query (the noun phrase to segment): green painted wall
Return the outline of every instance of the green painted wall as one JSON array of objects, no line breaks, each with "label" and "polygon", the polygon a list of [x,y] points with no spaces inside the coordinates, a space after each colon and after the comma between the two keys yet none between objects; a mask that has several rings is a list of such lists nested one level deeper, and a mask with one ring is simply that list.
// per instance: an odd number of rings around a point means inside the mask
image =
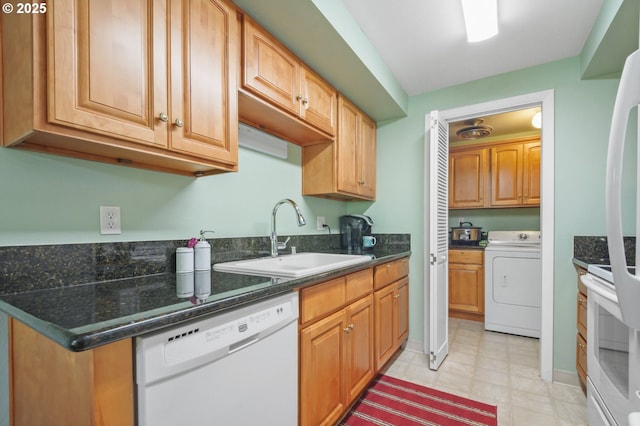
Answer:
[{"label": "green painted wall", "polygon": [[[277,223],[279,234],[317,234],[315,215],[325,216],[334,233],[338,228],[338,217],[346,213],[347,203],[301,196],[301,148],[289,144],[289,159],[284,160],[241,148],[239,155],[239,172],[204,177],[199,179],[9,149],[0,149],[0,198],[3,206],[0,224],[0,246],[35,244],[180,239],[196,236],[200,229],[210,229],[216,232],[214,237],[259,236],[269,234],[271,213],[276,202],[282,198],[291,198],[299,204],[308,223],[305,227],[297,228],[293,209],[283,206],[278,211]],[[115,205],[121,207],[123,233],[119,236],[100,236],[99,231],[99,205]]]},{"label": "green painted wall", "polygon": [[[609,126],[618,83],[617,79],[585,81],[580,80],[580,59],[575,57],[416,96],[410,99],[409,114],[407,118],[378,124],[378,201],[370,206],[358,206],[376,219],[377,232],[407,232],[411,234],[413,255],[410,266],[410,339],[423,340],[424,324],[423,302],[424,272],[424,211],[422,194],[424,190],[424,141],[425,115],[432,110],[444,110],[551,89],[555,90],[555,196],[554,345],[554,368],[567,371],[575,371],[576,274],[571,261],[574,235],[601,235],[605,233],[604,210],[604,175]],[[626,198],[634,201],[635,179],[635,174],[627,179]],[[630,165],[635,161],[635,149],[633,146],[626,157]],[[627,232],[634,232],[629,226]]]}]

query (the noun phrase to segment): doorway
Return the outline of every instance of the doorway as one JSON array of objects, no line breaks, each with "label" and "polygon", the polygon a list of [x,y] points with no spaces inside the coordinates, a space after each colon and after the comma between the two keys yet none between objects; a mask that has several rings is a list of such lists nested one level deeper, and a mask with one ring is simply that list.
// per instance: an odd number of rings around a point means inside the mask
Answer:
[{"label": "doorway", "polygon": [[[482,116],[497,114],[534,107],[541,107],[542,123],[540,138],[542,144],[541,157],[541,172],[540,183],[541,187],[540,214],[542,281],[541,323],[540,350],[540,377],[546,381],[553,381],[553,327],[554,245],[554,90],[540,92],[447,110],[437,112],[438,120],[446,124]],[[425,322],[429,322],[427,313],[429,308],[434,271],[429,262],[425,262]],[[429,241],[430,235],[435,232],[441,232],[440,226],[431,218],[429,209],[425,209],[425,241]],[[428,343],[431,333],[436,333],[437,324],[425,324],[425,351],[429,353]],[[425,120],[427,130],[430,126],[432,114],[427,114]],[[425,157],[425,170],[429,167],[430,159]],[[447,305],[437,307],[446,313]],[[434,253],[431,246],[427,245],[429,252]],[[428,158],[429,150],[427,146],[425,152]],[[429,143],[428,133],[424,142]],[[429,196],[425,191],[425,199]]]}]

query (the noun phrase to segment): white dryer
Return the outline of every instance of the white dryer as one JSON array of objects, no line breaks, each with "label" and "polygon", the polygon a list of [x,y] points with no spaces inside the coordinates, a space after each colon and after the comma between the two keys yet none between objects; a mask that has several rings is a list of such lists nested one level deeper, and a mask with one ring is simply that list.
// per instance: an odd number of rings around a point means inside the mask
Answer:
[{"label": "white dryer", "polygon": [[539,338],[541,326],[541,293],[542,283],[540,247],[540,231],[489,231],[488,236],[488,243],[485,249],[485,329],[519,335]]}]

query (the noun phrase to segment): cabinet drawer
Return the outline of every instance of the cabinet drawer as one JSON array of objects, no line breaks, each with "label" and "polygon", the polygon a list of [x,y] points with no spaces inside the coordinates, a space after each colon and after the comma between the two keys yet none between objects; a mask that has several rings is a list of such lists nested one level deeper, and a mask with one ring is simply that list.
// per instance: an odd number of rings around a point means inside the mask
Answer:
[{"label": "cabinet drawer", "polygon": [[409,267],[408,258],[404,258],[381,265],[375,267],[374,272],[374,289],[379,289],[403,277],[408,275]]},{"label": "cabinet drawer", "polygon": [[484,254],[484,250],[459,250],[449,250],[449,263],[474,264],[483,265]]},{"label": "cabinet drawer", "polygon": [[369,268],[349,275],[346,278],[346,303],[349,303],[371,293],[373,289],[373,269]]},{"label": "cabinet drawer", "polygon": [[578,292],[577,297],[577,327],[580,334],[585,338],[587,334],[587,296],[581,292]]},{"label": "cabinet drawer", "polygon": [[345,305],[346,298],[345,289],[345,277],[340,277],[315,286],[302,289],[300,293],[301,306],[300,315],[300,322],[303,324],[322,317],[341,308]]},{"label": "cabinet drawer", "polygon": [[577,284],[579,293],[580,292],[584,294],[585,296],[587,293],[587,289],[583,282],[580,280],[581,276],[586,274],[587,272],[585,269],[581,268],[577,268],[578,275]]},{"label": "cabinet drawer", "polygon": [[580,378],[583,383],[586,381],[587,369],[587,346],[586,342],[582,336],[578,333],[577,338],[576,355],[577,371]]}]

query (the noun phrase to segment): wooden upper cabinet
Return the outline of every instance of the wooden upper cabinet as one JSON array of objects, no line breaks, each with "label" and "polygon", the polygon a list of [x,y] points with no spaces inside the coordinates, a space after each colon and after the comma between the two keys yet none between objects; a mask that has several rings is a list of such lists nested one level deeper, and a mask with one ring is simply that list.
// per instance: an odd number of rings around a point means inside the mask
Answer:
[{"label": "wooden upper cabinet", "polygon": [[313,71],[303,65],[301,68],[301,90],[302,96],[300,113],[303,119],[331,135],[335,135],[336,130],[337,91]]},{"label": "wooden upper cabinet", "polygon": [[523,205],[540,205],[541,193],[541,146],[540,142],[535,142],[531,143],[523,144],[523,192],[524,196],[523,201]]},{"label": "wooden upper cabinet", "polygon": [[491,206],[502,207],[540,206],[540,142],[506,144],[491,148]]},{"label": "wooden upper cabinet", "polygon": [[520,207],[536,207],[540,205],[541,174],[540,170],[541,158],[541,142],[531,138],[527,140],[494,142],[481,145],[451,148],[449,158],[449,209],[456,209]]},{"label": "wooden upper cabinet", "polygon": [[283,109],[295,114],[299,114],[300,102],[297,98],[301,94],[300,85],[300,64],[298,59],[250,18],[245,15],[243,19],[243,51],[244,65],[242,85],[253,92],[262,96]]},{"label": "wooden upper cabinet", "polygon": [[238,28],[235,8],[215,0],[172,2],[171,19],[171,108],[170,113],[171,149],[221,161],[230,164],[237,164],[238,134],[237,101]]},{"label": "wooden upper cabinet", "polygon": [[[291,129],[287,129],[287,118],[276,114],[254,100],[244,98],[240,112],[241,120],[302,145],[330,139],[336,133],[337,91],[309,68],[292,53],[248,16],[244,16],[242,33],[243,47],[243,65],[242,88],[252,94],[301,120],[303,124],[310,125],[324,133],[305,132],[299,128],[300,122]],[[275,123],[269,122],[270,117]]]},{"label": "wooden upper cabinet", "polygon": [[488,170],[488,149],[485,148],[481,149],[465,149],[461,150],[451,149],[449,159],[449,208],[481,208],[488,205],[488,185],[489,179]]},{"label": "wooden upper cabinet", "polygon": [[338,129],[336,141],[312,145],[303,147],[303,195],[309,195],[342,200],[375,200],[376,192],[376,123],[342,95],[338,95]]},{"label": "wooden upper cabinet", "polygon": [[522,203],[522,172],[523,168],[522,147],[521,143],[514,145],[507,145],[491,148],[491,206],[510,206]]},{"label": "wooden upper cabinet", "polygon": [[237,170],[237,92],[239,27],[236,7],[229,0],[197,0],[181,2],[157,1],[102,0],[94,2],[50,2],[46,15],[4,19],[2,23],[3,81],[3,103],[6,110],[3,125],[3,141],[5,145],[93,160],[190,175],[198,175]]},{"label": "wooden upper cabinet", "polygon": [[[132,141],[167,147],[166,126],[160,124],[154,114],[155,110],[168,112],[167,91],[166,33],[164,7],[152,8],[150,3],[106,0],[97,2],[58,2],[49,6],[47,33],[49,44],[47,63],[52,82],[48,87],[49,108],[48,115],[50,122],[108,135],[120,136],[127,135]],[[162,20],[156,25],[157,17]]]}]

